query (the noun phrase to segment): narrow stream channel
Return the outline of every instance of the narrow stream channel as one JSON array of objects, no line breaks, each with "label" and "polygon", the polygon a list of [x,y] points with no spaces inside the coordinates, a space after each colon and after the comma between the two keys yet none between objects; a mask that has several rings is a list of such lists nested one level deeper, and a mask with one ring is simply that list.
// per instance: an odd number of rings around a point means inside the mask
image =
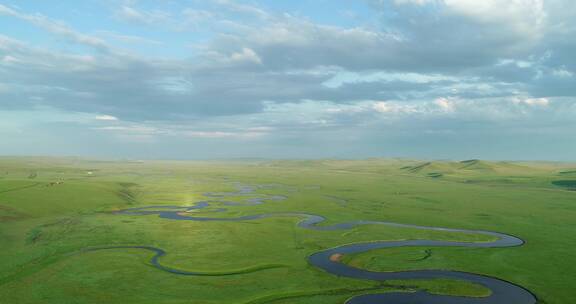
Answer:
[{"label": "narrow stream channel", "polygon": [[[199,202],[192,206],[151,206],[127,209],[113,212],[120,215],[157,215],[161,218],[172,220],[207,221],[246,221],[274,217],[298,217],[303,219],[297,224],[299,228],[318,230],[346,230],[361,225],[383,225],[397,227],[463,233],[474,233],[495,237],[496,241],[486,242],[462,242],[429,240],[377,241],[344,245],[315,253],[308,257],[309,263],[329,273],[339,276],[373,281],[435,279],[452,279],[466,281],[484,286],[492,291],[489,296],[477,298],[431,294],[424,290],[413,292],[394,292],[375,294],[358,295],[348,300],[345,304],[534,304],[538,302],[536,296],[523,287],[497,278],[465,272],[444,270],[425,270],[386,272],[374,272],[350,266],[330,258],[335,255],[357,254],[377,249],[404,247],[457,247],[496,248],[522,246],[525,242],[517,237],[497,232],[487,231],[443,228],[379,221],[355,221],[323,226],[319,225],[327,219],[319,215],[304,213],[269,213],[230,218],[202,217],[193,216],[188,211],[206,208],[216,201],[225,205],[250,205],[261,204],[267,201],[280,201],[287,198],[282,196],[264,196],[248,199],[246,204],[220,200],[227,197],[253,194],[258,188],[235,183],[238,192],[205,193],[211,200]],[[146,246],[112,246],[93,250],[117,248],[137,248],[156,252],[150,263],[159,269],[180,275],[208,275],[203,273],[189,272],[165,267],[159,263],[159,258],[166,254],[162,249]],[[222,212],[227,209],[219,208],[212,212]],[[272,265],[261,269],[276,267]],[[236,274],[234,272],[224,274]]]}]

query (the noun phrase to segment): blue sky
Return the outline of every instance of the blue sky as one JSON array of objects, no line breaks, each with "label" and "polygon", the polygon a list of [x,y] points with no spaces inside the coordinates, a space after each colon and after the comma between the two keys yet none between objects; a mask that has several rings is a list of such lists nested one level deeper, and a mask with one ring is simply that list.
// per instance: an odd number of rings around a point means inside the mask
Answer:
[{"label": "blue sky", "polygon": [[567,0],[310,0],[292,1],[188,0],[0,1],[0,155],[75,155],[101,157],[193,159],[255,157],[278,158],[325,158],[401,157],[449,159],[576,160],[576,23],[576,2]]}]

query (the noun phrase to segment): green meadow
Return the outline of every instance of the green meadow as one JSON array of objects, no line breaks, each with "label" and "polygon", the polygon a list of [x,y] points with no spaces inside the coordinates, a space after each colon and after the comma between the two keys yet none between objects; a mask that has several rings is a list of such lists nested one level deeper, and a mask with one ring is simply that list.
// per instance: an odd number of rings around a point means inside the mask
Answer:
[{"label": "green meadow", "polygon": [[[175,221],[152,215],[114,214],[117,210],[149,206],[191,206],[200,201],[217,200],[203,195],[207,192],[236,192],[238,183],[258,187],[253,193],[233,195],[212,203],[208,208],[188,211],[189,216],[229,218],[263,213],[298,212],[322,215],[328,219],[323,225],[358,220],[369,220],[454,228],[497,231],[520,237],[526,241],[525,246],[505,248],[397,248],[371,251],[343,257],[342,261],[356,267],[377,271],[436,269],[458,270],[497,277],[520,285],[535,293],[542,304],[568,304],[574,301],[576,262],[576,164],[543,162],[427,161],[389,159],[284,161],[109,161],[72,158],[2,157],[0,164],[0,304],[39,303],[156,303],[177,304],[272,303],[276,304],[343,303],[354,295],[395,291],[411,292],[424,289],[432,293],[476,297],[486,296],[491,292],[478,284],[446,279],[378,282],[333,276],[307,263],[307,257],[315,252],[345,244],[370,241],[421,239],[476,242],[491,241],[487,236],[375,225],[366,225],[347,230],[321,231],[298,228],[299,217],[274,217],[249,221]],[[160,270],[151,264],[152,252],[136,248],[93,250],[111,246],[148,246],[160,248],[166,252],[159,262],[166,267],[209,274],[205,276],[178,275]],[[287,198],[282,201],[270,200],[258,205],[226,205],[223,201],[243,202],[265,196],[281,195]]]}]

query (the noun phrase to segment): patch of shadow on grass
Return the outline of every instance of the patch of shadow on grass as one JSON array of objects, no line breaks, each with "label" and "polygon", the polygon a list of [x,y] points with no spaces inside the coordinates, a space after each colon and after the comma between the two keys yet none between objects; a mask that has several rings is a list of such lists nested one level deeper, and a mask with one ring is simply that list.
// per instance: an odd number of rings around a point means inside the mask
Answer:
[{"label": "patch of shadow on grass", "polygon": [[567,190],[576,191],[576,180],[558,180],[550,182],[553,184],[553,185],[564,188]]},{"label": "patch of shadow on grass", "polygon": [[443,174],[442,173],[434,172],[430,172],[432,173],[429,173],[428,172],[427,177],[434,178],[439,178],[443,177]]},{"label": "patch of shadow on grass", "polygon": [[26,244],[31,245],[35,244],[42,240],[45,235],[43,229],[56,226],[61,226],[65,229],[61,233],[65,234],[70,231],[72,226],[78,223],[78,220],[73,218],[65,218],[59,220],[55,222],[39,225],[29,230],[26,237],[25,242]]},{"label": "patch of shadow on grass", "polygon": [[559,175],[575,175],[576,177],[576,170],[566,170],[558,172]]},{"label": "patch of shadow on grass", "polygon": [[411,261],[415,261],[415,262],[419,261],[423,261],[429,259],[432,255],[432,249],[427,249],[425,250],[424,251],[424,255],[422,257],[410,260]]},{"label": "patch of shadow on grass", "polygon": [[427,203],[437,204],[441,202],[433,199],[431,199],[427,198],[418,196],[413,196],[409,198],[422,202]]},{"label": "patch of shadow on grass", "polygon": [[121,182],[117,184],[122,188],[116,192],[117,196],[127,203],[128,205],[132,205],[137,202],[136,197],[136,195],[133,189],[135,187],[139,185],[134,183],[129,183]]},{"label": "patch of shadow on grass", "polygon": [[247,304],[260,304],[271,303],[284,300],[292,300],[300,298],[306,298],[318,296],[325,296],[354,295],[366,292],[373,292],[385,289],[408,291],[413,291],[417,289],[417,286],[394,285],[385,283],[383,284],[379,284],[375,286],[355,289],[353,288],[344,288],[328,290],[310,291],[303,291],[299,292],[297,291],[289,293],[265,296],[244,303]]},{"label": "patch of shadow on grass", "polygon": [[22,190],[38,186],[41,184],[39,183],[34,183],[34,184],[17,187],[4,190],[0,191],[0,194],[5,193]]},{"label": "patch of shadow on grass", "polygon": [[30,216],[26,214],[8,206],[0,205],[0,221],[13,221],[18,220],[25,219],[29,217]]}]

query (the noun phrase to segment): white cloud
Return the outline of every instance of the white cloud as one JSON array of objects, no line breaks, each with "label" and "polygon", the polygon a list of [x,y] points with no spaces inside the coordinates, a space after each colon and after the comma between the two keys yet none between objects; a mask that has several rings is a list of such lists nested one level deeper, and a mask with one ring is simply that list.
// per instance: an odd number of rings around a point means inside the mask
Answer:
[{"label": "white cloud", "polygon": [[533,62],[521,60],[507,59],[500,59],[496,65],[497,66],[508,66],[512,65],[517,67],[520,68],[529,68],[533,66],[534,64]]},{"label": "white cloud", "polygon": [[521,104],[534,107],[547,107],[551,104],[548,98],[513,98],[513,103],[517,104]]},{"label": "white cloud", "polygon": [[263,63],[261,59],[255,51],[249,48],[243,48],[241,52],[237,52],[232,54],[230,57],[230,61],[239,63],[248,62],[259,64]]},{"label": "white cloud", "polygon": [[144,134],[150,135],[155,134],[161,133],[161,130],[158,129],[154,127],[142,125],[126,125],[122,126],[115,126],[97,127],[93,129],[99,130],[117,132],[129,133]]},{"label": "white cloud", "polygon": [[540,39],[544,34],[547,16],[544,6],[544,0],[448,0],[444,0],[445,4],[451,12],[468,17],[483,23],[490,24],[500,24],[508,26],[504,30],[515,32],[518,35],[524,35],[534,40]]},{"label": "white cloud", "polygon": [[149,11],[141,10],[129,5],[124,5],[119,8],[115,13],[116,18],[125,21],[145,24],[152,25],[169,21],[171,16],[170,13],[163,11],[159,10]]},{"label": "white cloud", "polygon": [[409,4],[424,5],[430,3],[436,2],[439,0],[395,0],[393,1],[397,4],[403,5],[401,4]]},{"label": "white cloud", "polygon": [[211,12],[205,10],[201,10],[188,8],[182,12],[182,14],[185,18],[185,23],[188,24],[194,25],[198,25],[198,24],[215,17],[215,15]]},{"label": "white cloud", "polygon": [[182,133],[183,136],[194,138],[214,138],[212,139],[221,138],[234,138],[238,139],[245,138],[254,138],[262,136],[266,134],[265,132],[251,131],[253,132],[235,132],[213,131],[187,131]]},{"label": "white cloud", "polygon": [[5,65],[9,65],[21,63],[21,60],[13,56],[7,55],[3,57],[2,58],[0,61],[1,64]]},{"label": "white cloud", "polygon": [[455,108],[455,103],[454,101],[444,97],[442,97],[435,100],[434,99],[434,104],[439,107],[442,111],[447,112],[454,112]]},{"label": "white cloud", "polygon": [[194,90],[194,86],[192,82],[184,77],[178,76],[167,76],[169,77],[164,77],[160,79],[152,81],[152,84],[162,90],[172,95],[184,95],[192,93]]},{"label": "white cloud", "polygon": [[95,32],[95,36],[96,35],[120,42],[130,44],[141,44],[158,45],[162,45],[163,43],[157,40],[150,39],[138,36],[121,34],[111,31],[100,30]]},{"label": "white cloud", "polygon": [[422,109],[418,109],[418,107],[413,105],[407,104],[401,104],[390,102],[385,102],[379,101],[374,103],[372,106],[373,110],[380,113],[416,113],[422,111]]},{"label": "white cloud", "polygon": [[453,11],[458,12],[473,17],[486,20],[503,19],[508,19],[511,21],[518,21],[514,19],[528,19],[536,23],[541,23],[545,17],[544,6],[544,0],[485,0],[481,1],[473,0],[443,0],[442,2]]},{"label": "white cloud", "polygon": [[14,10],[4,5],[0,4],[0,14],[7,15],[17,15],[17,12]]},{"label": "white cloud", "polygon": [[574,73],[564,68],[559,68],[557,69],[553,69],[552,72],[553,75],[562,78],[570,78],[574,76]]},{"label": "white cloud", "polygon": [[379,101],[373,102],[371,107],[374,111],[385,114],[390,114],[421,115],[448,113],[453,113],[457,111],[457,107],[458,101],[443,97],[435,99],[431,102],[416,102],[410,103],[395,101]]},{"label": "white cloud", "polygon": [[99,50],[109,50],[109,47],[104,40],[78,32],[69,27],[65,24],[59,21],[53,20],[41,14],[29,14],[21,13],[13,9],[7,7],[0,4],[0,15],[5,15],[14,17],[28,22],[43,29],[72,41],[72,42],[92,47]]},{"label": "white cloud", "polygon": [[98,115],[94,118],[97,120],[104,121],[118,121],[119,119],[117,117],[109,115]]},{"label": "white cloud", "polygon": [[529,35],[539,35],[546,21],[547,15],[544,4],[544,0],[393,0],[396,5],[415,5],[422,6],[430,4],[434,4],[439,8],[445,8],[448,13],[467,17],[483,23],[504,23],[509,25],[511,29]]},{"label": "white cloud", "polygon": [[214,4],[215,3],[226,9],[236,13],[244,14],[263,19],[270,17],[270,14],[266,11],[256,6],[245,4],[238,3],[233,0],[214,0]]},{"label": "white cloud", "polygon": [[403,82],[421,84],[444,81],[456,81],[461,80],[458,78],[440,74],[409,73],[387,72],[380,71],[376,72],[370,71],[361,73],[357,72],[352,72],[343,70],[331,72],[335,75],[321,84],[330,88],[338,88],[346,84],[366,83],[385,82]]}]

